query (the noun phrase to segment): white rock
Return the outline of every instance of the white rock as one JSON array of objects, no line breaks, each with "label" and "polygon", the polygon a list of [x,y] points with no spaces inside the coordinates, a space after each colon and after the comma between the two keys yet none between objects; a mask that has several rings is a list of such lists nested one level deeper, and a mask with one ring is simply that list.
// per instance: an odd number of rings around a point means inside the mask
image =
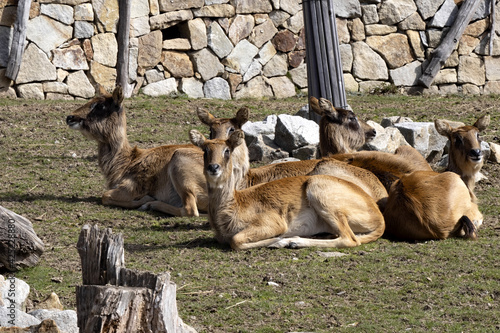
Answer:
[{"label": "white rock", "polygon": [[25,303],[30,291],[30,286],[24,281],[20,279],[13,277],[7,276],[6,280],[3,276],[0,276],[0,295],[5,307],[9,307],[14,306],[14,308],[23,311],[25,307]]},{"label": "white rock", "polygon": [[89,68],[84,52],[79,45],[74,45],[67,48],[61,49],[57,49],[53,51],[53,57],[52,62],[56,67],[68,70],[88,70]]},{"label": "white rock", "polygon": [[433,17],[428,26],[433,27],[442,28],[446,26],[451,26],[455,20],[458,13],[458,7],[453,0],[445,0],[443,4]]},{"label": "white rock", "polygon": [[256,59],[254,59],[249,67],[247,71],[243,76],[243,81],[241,82],[246,82],[259,75],[261,75],[262,71],[262,64]]},{"label": "white rock", "polygon": [[149,96],[156,97],[164,95],[171,95],[177,93],[177,83],[175,78],[170,78],[150,84],[146,85],[142,90],[144,94]]},{"label": "white rock", "polygon": [[308,84],[307,79],[307,64],[303,63],[296,68],[289,70],[290,77],[293,83],[299,87],[300,88],[306,88]]},{"label": "white rock", "polygon": [[203,90],[204,94],[206,98],[211,98],[222,99],[226,100],[231,99],[231,94],[229,84],[227,81],[219,77],[216,77],[204,83]]},{"label": "white rock", "polygon": [[267,77],[281,76],[285,75],[288,71],[288,66],[287,59],[285,54],[276,54],[271,60],[267,62],[263,69],[263,75]]},{"label": "white rock", "polygon": [[30,43],[24,52],[16,82],[18,84],[26,83],[36,81],[47,81],[56,80],[57,76],[56,72],[56,68],[49,60],[46,54],[34,44]]},{"label": "white rock", "polygon": [[92,23],[85,21],[75,21],[74,26],[74,37],[79,39],[90,38],[95,35],[94,34],[94,26]]},{"label": "white rock", "polygon": [[285,98],[292,97],[296,95],[295,89],[295,85],[291,82],[289,78],[285,76],[278,76],[280,77],[275,77],[268,79],[268,81],[272,88],[274,93],[275,98]]},{"label": "white rock", "polygon": [[57,4],[40,4],[40,13],[46,15],[63,23],[67,25],[71,25],[74,21],[74,11],[72,6]]},{"label": "white rock", "polygon": [[56,48],[68,40],[73,37],[73,28],[43,15],[34,18],[28,21],[26,35],[27,39],[33,42],[46,53],[47,53]]},{"label": "white rock", "polygon": [[139,37],[147,34],[151,31],[149,21],[149,17],[147,16],[140,16],[142,17],[132,18],[130,22],[130,38]]},{"label": "white rock", "polygon": [[204,98],[205,96],[203,90],[203,83],[195,78],[182,78],[181,82],[181,86],[180,90],[188,96],[192,98]]},{"label": "white rock", "polygon": [[40,320],[24,312],[17,309],[10,309],[7,307],[0,307],[0,327],[11,327],[13,326],[22,327],[22,328],[40,324],[41,322]]},{"label": "white rock", "polygon": [[76,311],[72,310],[66,310],[62,311],[58,310],[51,310],[42,309],[38,310],[35,310],[28,313],[41,321],[48,319],[52,319],[57,325],[61,332],[68,333],[78,333],[79,331],[77,324],[77,315]]},{"label": "white rock", "polygon": [[69,74],[66,80],[66,84],[68,85],[68,92],[72,95],[79,97],[86,98],[92,98],[95,94],[95,90],[94,88],[85,74],[82,70]]},{"label": "white rock", "polygon": [[313,121],[305,119],[301,117],[283,114],[278,116],[278,118],[275,130],[275,143],[279,145],[284,150],[290,153],[294,150],[307,145],[319,144],[319,125]]},{"label": "white rock", "polygon": [[251,44],[248,40],[244,39],[239,42],[234,48],[224,61],[224,64],[228,67],[234,70],[238,73],[244,74],[252,62],[253,58],[258,54],[259,50],[255,45]]},{"label": "white rock", "polygon": [[208,29],[207,39],[208,41],[208,45],[217,56],[222,59],[223,58],[230,54],[233,48],[233,45],[223,30],[217,22],[212,22]]},{"label": "white rock", "polygon": [[117,59],[117,55],[118,47],[116,39],[115,34],[111,33],[104,33],[93,36],[91,40],[94,53],[94,60],[105,66],[114,67],[116,66]]},{"label": "white rock", "polygon": [[417,85],[418,80],[422,74],[422,65],[419,61],[415,61],[409,64],[408,64],[396,69],[390,70],[390,76],[395,86],[412,86]]},{"label": "white rock", "polygon": [[93,21],[94,19],[94,14],[91,3],[84,3],[82,4],[76,5],[74,8],[74,18],[75,20],[88,21]]}]

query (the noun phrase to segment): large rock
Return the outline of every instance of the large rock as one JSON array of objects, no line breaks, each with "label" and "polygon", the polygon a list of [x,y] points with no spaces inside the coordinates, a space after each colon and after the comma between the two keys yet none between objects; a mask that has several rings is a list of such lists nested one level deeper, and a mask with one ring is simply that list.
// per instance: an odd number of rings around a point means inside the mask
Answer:
[{"label": "large rock", "polygon": [[417,31],[408,30],[406,33],[407,33],[408,39],[414,54],[419,59],[424,59],[425,57],[425,50],[421,40],[420,33]]},{"label": "large rock", "polygon": [[159,7],[161,12],[171,12],[183,9],[200,8],[205,4],[205,0],[187,0],[179,1],[163,0],[159,0]]},{"label": "large rock", "polygon": [[272,43],[273,42],[267,42],[260,50],[258,59],[261,64],[264,65],[276,55],[277,51]]},{"label": "large rock", "polygon": [[225,80],[219,77],[216,77],[204,83],[203,90],[204,94],[206,98],[211,98],[222,99],[226,100],[231,99],[231,95],[229,83]]},{"label": "large rock", "polygon": [[255,138],[248,144],[249,158],[250,161],[260,161],[266,163],[281,159],[288,158],[290,154],[279,147],[274,141],[274,135],[259,135]]},{"label": "large rock", "polygon": [[365,25],[369,25],[374,24],[379,22],[379,18],[377,10],[377,6],[373,4],[367,4],[369,5],[364,4],[366,5],[361,6],[362,12],[362,18],[363,22]]},{"label": "large rock", "polygon": [[290,18],[290,14],[280,10],[275,10],[270,13],[269,12],[269,17],[272,21],[276,28],[277,27],[281,26]]},{"label": "large rock", "polygon": [[455,21],[456,17],[458,13],[458,8],[454,1],[455,0],[445,0],[443,4],[430,21],[428,26],[431,27],[442,28],[446,26],[451,26]]},{"label": "large rock", "polygon": [[229,38],[234,45],[238,44],[241,40],[248,37],[252,31],[255,25],[255,21],[253,15],[237,15],[233,20],[229,28],[228,35]]},{"label": "large rock", "polygon": [[304,12],[300,11],[288,19],[283,23],[283,27],[291,31],[296,34],[297,34],[301,31],[300,30],[304,28],[304,22],[303,13]]},{"label": "large rock", "polygon": [[247,71],[242,78],[242,82],[247,82],[253,78],[257,76],[262,74],[262,64],[256,59],[254,59],[249,67]]},{"label": "large rock", "polygon": [[193,15],[196,17],[209,17],[216,18],[225,17],[227,18],[235,16],[235,9],[232,5],[228,4],[214,4],[216,5],[205,6],[201,8],[197,9],[193,9]]},{"label": "large rock", "polygon": [[351,72],[353,62],[353,58],[352,47],[350,44],[341,44],[340,46],[339,44],[339,48],[341,59],[341,61],[343,72]]},{"label": "large rock", "polygon": [[262,76],[257,76],[242,86],[239,90],[235,92],[234,97],[235,99],[246,98],[258,98],[273,97],[273,93],[272,89],[266,82]]},{"label": "large rock", "polygon": [[484,61],[486,77],[486,80],[491,81],[500,81],[500,58],[496,57],[484,57]]},{"label": "large rock", "polygon": [[149,96],[156,97],[164,95],[169,95],[176,94],[177,92],[177,86],[176,79],[174,78],[169,78],[167,79],[150,84],[149,84],[141,90],[144,94]]},{"label": "large rock", "polygon": [[40,309],[29,312],[29,314],[41,321],[48,319],[52,319],[56,323],[58,328],[63,332],[68,333],[78,333],[79,331],[77,324],[77,315],[76,311],[72,310],[63,310],[65,311],[55,310]]},{"label": "large rock", "polygon": [[22,60],[16,81],[17,84],[19,84],[37,81],[49,81],[57,79],[56,68],[50,61],[45,53],[34,44],[30,42],[23,55]]},{"label": "large rock", "polygon": [[297,43],[298,37],[289,30],[283,30],[275,34],[274,38],[272,39],[272,43],[274,46],[276,50],[286,53],[291,51],[295,49]]},{"label": "large rock", "polygon": [[446,84],[457,83],[457,72],[455,68],[442,68],[437,74],[433,81],[433,84],[439,85]]},{"label": "large rock", "polygon": [[371,36],[366,39],[366,44],[379,53],[386,61],[390,69],[398,68],[407,64],[413,61],[413,58],[407,36],[399,33],[396,33],[384,36]]},{"label": "large rock", "polygon": [[232,3],[235,6],[237,14],[247,14],[264,13],[268,13],[272,11],[272,6],[269,0],[233,0]]},{"label": "large rock", "polygon": [[82,70],[72,73],[67,76],[66,82],[68,86],[68,92],[72,95],[77,97],[81,97],[87,99],[93,97],[95,94],[95,90],[94,88],[85,74]]},{"label": "large rock", "polygon": [[73,36],[73,28],[60,22],[43,15],[42,15],[28,21],[26,33],[26,38],[34,43],[46,53],[48,53],[62,44]]},{"label": "large rock", "polygon": [[480,86],[485,84],[485,70],[484,61],[480,58],[476,57],[460,56],[460,62],[458,68],[458,83],[470,83],[475,84]]},{"label": "large rock", "polygon": [[254,27],[249,37],[248,36],[248,41],[253,44],[258,48],[259,48],[274,37],[274,35],[278,32],[277,28],[273,24],[272,20],[269,19],[264,22]]},{"label": "large rock", "polygon": [[43,85],[40,83],[31,83],[27,84],[18,85],[17,90],[20,98],[26,99],[30,99],[43,100],[45,96],[44,97]]},{"label": "large rock", "polygon": [[115,68],[106,66],[96,61],[92,61],[90,68],[90,74],[96,83],[97,83],[106,89],[106,90],[111,91],[115,88],[117,73]]},{"label": "large rock", "polygon": [[78,45],[74,45],[67,48],[61,49],[57,49],[52,52],[53,56],[52,62],[56,67],[61,68],[68,70],[87,70],[89,69],[85,54],[82,48]]},{"label": "large rock", "polygon": [[352,74],[356,77],[365,80],[388,80],[388,71],[387,66],[385,62],[382,57],[370,48],[366,43],[362,42],[357,42],[352,44],[353,54],[353,67]]},{"label": "large rock", "polygon": [[188,55],[184,53],[172,51],[163,51],[161,61],[162,65],[170,72],[173,77],[192,77],[194,74],[193,65]]},{"label": "large rock", "polygon": [[437,152],[441,152],[444,148],[447,142],[447,138],[439,134],[436,130],[433,122],[412,122],[410,123],[399,123],[394,125],[403,135],[408,143],[418,151],[426,158]]},{"label": "large rock", "polygon": [[244,74],[252,62],[253,58],[258,54],[259,50],[255,45],[244,39],[239,42],[234,48],[230,54],[224,59],[224,64],[233,70],[238,73]]},{"label": "large rock", "polygon": [[94,55],[94,60],[105,66],[114,67],[116,66],[117,59],[118,45],[116,39],[115,34],[111,33],[104,33],[93,36],[91,39]]},{"label": "large rock", "polygon": [[151,68],[155,66],[161,61],[162,49],[162,33],[159,29],[146,35],[139,37],[139,42],[138,65],[140,68],[147,69]]},{"label": "large rock", "polygon": [[85,21],[75,21],[74,26],[74,37],[80,39],[86,38],[90,38],[95,35],[94,34],[94,27],[92,23]]},{"label": "large rock", "polygon": [[390,74],[391,80],[396,86],[412,86],[416,85],[419,78],[422,74],[422,65],[419,61],[415,61],[402,67],[392,70],[390,70]]},{"label": "large rock", "polygon": [[209,27],[208,32],[208,45],[217,56],[221,59],[229,55],[233,48],[233,45],[221,27],[217,22],[213,22]]},{"label": "large rock", "polygon": [[198,18],[193,20],[188,21],[186,27],[187,31],[185,32],[189,37],[190,42],[193,50],[199,50],[206,47],[208,45],[207,38],[207,30],[205,24],[202,19]]},{"label": "large rock", "polygon": [[193,19],[193,14],[191,10],[180,10],[178,11],[169,12],[154,16],[150,16],[150,25],[152,30],[165,29],[172,26],[184,21],[188,21]]},{"label": "large rock", "polygon": [[271,115],[266,117],[263,121],[258,121],[254,122],[248,121],[241,127],[245,134],[245,140],[248,146],[260,135],[274,135],[277,121],[277,115]]},{"label": "large rock", "polygon": [[130,22],[130,38],[139,37],[149,33],[151,31],[149,21],[149,17],[147,16],[144,16],[136,18],[132,18]]},{"label": "large rock", "polygon": [[202,77],[203,81],[207,81],[217,76],[222,74],[224,71],[224,66],[220,63],[219,58],[206,48],[204,48],[199,51],[193,53],[191,56],[195,69]]},{"label": "large rock", "polygon": [[204,98],[203,85],[204,87],[203,83],[195,78],[184,78],[181,80],[180,91],[183,93],[192,98]]},{"label": "large rock", "polygon": [[281,10],[282,10],[286,12],[291,15],[295,15],[297,13],[301,10],[302,10],[302,6],[300,4],[299,0],[280,0],[279,5]]},{"label": "large rock", "polygon": [[264,66],[263,71],[264,76],[269,77],[281,76],[286,75],[288,71],[288,67],[287,60],[286,56],[282,54],[277,54]]},{"label": "large rock", "polygon": [[0,302],[4,301],[3,302],[5,307],[9,309],[16,309],[22,311],[26,311],[26,301],[30,292],[30,286],[24,281],[13,276],[7,277],[7,280],[0,274]]},{"label": "large rock", "polygon": [[119,17],[119,11],[118,0],[91,0],[94,11],[99,33],[100,32],[109,32],[116,33]]},{"label": "large rock", "polygon": [[68,94],[68,85],[62,82],[52,81],[47,81],[49,82],[45,82],[41,85],[43,86],[43,91],[46,93]]},{"label": "large rock", "polygon": [[292,81],[292,82],[300,88],[306,88],[308,84],[307,77],[307,64],[303,63],[296,68],[289,70],[290,77]]},{"label": "large rock", "polygon": [[421,15],[424,20],[426,20],[429,18],[434,16],[438,9],[442,4],[445,0],[415,0],[415,3],[418,9],[418,11]]},{"label": "large rock", "polygon": [[[16,326],[22,328],[40,324],[41,322],[40,320],[24,312],[17,309],[10,309],[6,307],[0,307],[0,327],[11,327]],[[15,332],[20,332],[18,331],[12,331]]]},{"label": "large rock", "polygon": [[334,10],[337,17],[346,18],[351,18],[360,17],[361,15],[361,10],[360,1],[358,0],[343,0],[341,1],[333,1]]},{"label": "large rock", "polygon": [[417,8],[413,0],[387,0],[382,2],[379,8],[378,12],[380,20],[382,24],[392,25],[398,23],[402,21],[414,13],[417,9]]},{"label": "large rock", "polygon": [[85,3],[77,5],[74,8],[74,19],[78,21],[93,21],[94,19],[94,14],[92,6],[90,3]]},{"label": "large rock", "polygon": [[378,124],[372,121],[367,121],[368,124],[373,127],[376,131],[376,136],[369,142],[365,144],[362,148],[364,150],[370,150],[381,151],[385,152],[394,153],[399,146],[408,145],[404,137],[398,129],[393,127],[389,127],[385,128]]},{"label": "large rock", "polygon": [[365,32],[367,36],[380,35],[386,35],[397,32],[397,28],[396,26],[380,24],[372,24],[370,25],[366,25],[365,28]]},{"label": "large rock", "polygon": [[426,29],[426,25],[419,14],[415,11],[413,14],[409,16],[398,24],[398,28],[402,30],[412,30],[423,31]]},{"label": "large rock", "polygon": [[150,13],[150,4],[148,0],[132,0],[131,3],[130,13],[131,19],[134,19],[140,17],[148,17]]},{"label": "large rock", "polygon": [[72,6],[57,4],[40,4],[40,13],[52,18],[58,21],[67,25],[71,25],[74,21],[74,10]]},{"label": "large rock", "polygon": [[268,81],[272,88],[273,89],[274,95],[277,98],[285,98],[292,97],[296,95],[295,89],[295,85],[293,83],[288,77],[284,76],[280,76],[278,77],[274,77],[269,79]]},{"label": "large rock", "polygon": [[295,150],[304,146],[318,144],[319,142],[319,125],[313,121],[305,119],[301,117],[283,114],[278,116],[275,132],[275,143],[284,150],[290,153]]}]

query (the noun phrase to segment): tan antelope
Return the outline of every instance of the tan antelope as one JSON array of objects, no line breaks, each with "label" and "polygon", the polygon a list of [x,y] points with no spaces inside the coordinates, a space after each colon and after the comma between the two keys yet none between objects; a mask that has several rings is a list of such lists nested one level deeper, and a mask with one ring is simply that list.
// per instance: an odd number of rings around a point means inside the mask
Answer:
[{"label": "tan antelope", "polygon": [[314,112],[321,116],[319,127],[320,139],[320,152],[322,157],[340,153],[349,153],[358,150],[364,143],[373,139],[376,135],[376,130],[365,122],[358,119],[353,111],[334,107],[330,101],[324,98],[318,99],[312,96],[309,101],[309,105]]},{"label": "tan antelope", "polygon": [[[231,156],[235,149],[244,144],[244,133],[238,129],[226,140],[216,139],[208,140],[198,131],[190,130],[190,140],[204,151],[204,170],[207,183],[209,200],[209,222],[214,231],[219,242],[228,243],[234,250],[240,250],[266,246],[275,247],[351,247],[377,240],[384,232],[384,220],[374,200],[359,187],[347,181],[335,177],[322,175],[285,178],[240,190],[235,189],[241,175],[233,172],[233,164]],[[306,238],[320,233],[329,233],[337,237],[334,239],[318,239]]]},{"label": "tan antelope", "polygon": [[471,196],[475,203],[477,200],[474,191],[476,177],[483,165],[484,161],[479,132],[483,131],[489,126],[490,120],[490,115],[483,115],[471,126],[463,126],[456,128],[452,128],[448,122],[444,120],[435,120],[435,125],[437,132],[448,138],[450,143],[448,164],[446,170],[457,173],[462,179],[468,187]]},{"label": "tan antelope", "polygon": [[478,208],[477,204],[473,201],[465,184],[457,174],[450,172],[439,173],[431,171],[417,171],[410,174],[401,176],[401,178],[395,181],[390,190],[384,214],[386,225],[386,234],[397,239],[412,240],[445,239],[449,237],[463,237],[469,239],[475,239],[477,235],[476,231],[482,223],[483,217]]},{"label": "tan antelope", "polygon": [[[203,173],[203,152],[197,147],[189,144],[183,145],[167,145],[146,149],[131,146],[127,138],[125,110],[123,104],[123,88],[117,86],[111,95],[101,89],[100,94],[76,110],[65,120],[71,129],[79,130],[85,137],[97,141],[98,147],[98,164],[107,182],[107,190],[102,197],[103,204],[133,209],[141,207],[155,209],[174,216],[199,216],[199,210],[207,210],[208,202],[206,183]],[[248,109],[242,108],[235,118],[217,119],[213,117],[206,118],[204,109],[198,110],[199,117],[212,127],[212,136],[226,138],[235,128],[239,128],[248,119]],[[181,160],[185,164],[171,163],[173,156],[177,156],[175,160]]]}]

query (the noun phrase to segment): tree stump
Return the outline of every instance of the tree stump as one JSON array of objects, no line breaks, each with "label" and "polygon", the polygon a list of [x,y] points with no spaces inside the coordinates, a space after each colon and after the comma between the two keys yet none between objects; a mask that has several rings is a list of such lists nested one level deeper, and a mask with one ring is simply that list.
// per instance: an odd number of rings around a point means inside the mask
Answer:
[{"label": "tree stump", "polygon": [[44,245],[33,229],[33,225],[28,219],[0,206],[0,267],[4,267],[11,271],[16,271],[22,268],[35,266],[38,262],[44,250]]},{"label": "tree stump", "polygon": [[124,261],[123,238],[121,234],[113,234],[111,229],[101,230],[96,226],[85,225],[82,229],[77,245],[82,264],[82,273],[83,285],[76,288],[76,293],[78,324],[81,332],[152,332],[156,333],[167,332],[196,332],[193,328],[186,325],[178,315],[176,301],[176,285],[170,281],[170,273],[164,273],[157,275],[147,272],[138,272],[125,268]]}]

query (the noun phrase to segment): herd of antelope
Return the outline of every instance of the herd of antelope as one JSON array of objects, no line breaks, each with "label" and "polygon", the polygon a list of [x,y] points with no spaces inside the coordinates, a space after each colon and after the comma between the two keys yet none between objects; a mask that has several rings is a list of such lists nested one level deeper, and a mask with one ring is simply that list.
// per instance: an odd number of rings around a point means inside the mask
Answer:
[{"label": "herd of antelope", "polygon": [[215,118],[208,110],[197,109],[198,118],[211,129],[209,139],[197,130],[189,131],[190,145],[166,145],[148,149],[141,149],[130,145],[127,138],[123,90],[118,86],[111,95],[103,90],[94,98],[66,118],[68,127],[79,131],[87,138],[97,141],[99,166],[107,182],[107,190],[102,197],[103,204],[135,209],[150,209],[176,216],[200,216],[200,212],[206,215],[218,241],[229,244],[235,250],[266,246],[275,248],[328,247],[351,247],[374,241],[383,235],[396,239],[407,240],[445,239],[449,237],[475,238],[483,217],[478,208],[474,188],[474,179],[484,163],[478,134],[489,125],[490,117],[486,115],[479,118],[474,125],[453,128],[445,120],[435,120],[435,126],[438,132],[450,140],[449,163],[446,172],[435,172],[419,152],[409,146],[400,146],[394,154],[374,151],[356,151],[376,134],[373,128],[358,119],[352,111],[337,109],[326,99],[311,98],[309,102],[311,109],[320,115],[320,145],[321,159],[278,163],[255,168],[250,167],[248,152],[241,127],[249,118],[248,108],[241,108],[233,118]]}]

